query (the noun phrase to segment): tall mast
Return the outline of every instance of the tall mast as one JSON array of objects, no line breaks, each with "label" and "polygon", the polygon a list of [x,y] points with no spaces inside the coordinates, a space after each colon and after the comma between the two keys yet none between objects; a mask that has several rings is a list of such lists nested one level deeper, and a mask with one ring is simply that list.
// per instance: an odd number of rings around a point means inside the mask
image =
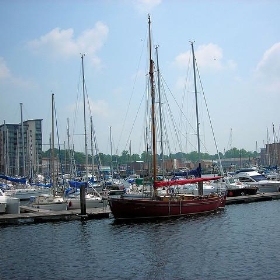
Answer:
[{"label": "tall mast", "polygon": [[55,195],[56,187],[55,176],[55,172],[54,155],[54,93],[52,93],[52,125],[51,142],[51,171],[52,181],[53,191],[53,195]]},{"label": "tall mast", "polygon": [[[83,54],[81,55],[82,63],[82,73],[83,91],[83,100],[84,118],[84,130],[85,136],[84,134],[85,146],[85,159],[86,181],[86,187],[88,183],[88,158],[87,139],[86,120],[86,115],[85,96],[85,86],[84,67],[84,58],[85,54]],[[80,188],[80,199],[81,215],[86,215],[86,206],[85,189],[85,185],[82,185]]]},{"label": "tall mast", "polygon": [[150,15],[148,16],[149,32],[149,74],[150,78],[151,94],[151,98],[152,104],[151,109],[152,129],[152,146],[153,156],[152,160],[153,166],[153,180],[155,183],[157,176],[157,169],[156,150],[156,133],[155,114],[155,97],[154,80],[153,63],[152,56],[151,37],[151,24]]},{"label": "tall mast", "polygon": [[200,147],[200,139],[199,126],[200,122],[199,124],[198,106],[197,88],[196,81],[196,66],[195,57],[194,53],[193,42],[191,42],[192,51],[193,61],[193,65],[194,83],[195,94],[196,108],[196,116],[197,136],[198,148],[198,152],[199,162],[201,161],[201,157],[200,152],[201,154]]},{"label": "tall mast", "polygon": [[21,133],[22,149],[22,164],[23,168],[22,170],[23,174],[22,174],[24,178],[25,174],[25,159],[24,144],[24,135],[23,120],[22,105],[24,104],[20,103],[21,117]]},{"label": "tall mast", "polygon": [[92,116],[90,117],[91,127],[91,148],[92,160],[91,164],[92,162],[92,176],[94,176],[94,154],[93,139],[93,127]]},{"label": "tall mast", "polygon": [[86,160],[85,158],[86,172],[86,180],[88,180],[88,154],[87,141],[87,137],[86,120],[86,115],[85,98],[85,85],[84,68],[84,61],[83,61],[85,54],[83,54],[81,55],[82,63],[82,72],[83,90],[83,100],[84,118],[84,123],[85,147],[85,154]]},{"label": "tall mast", "polygon": [[112,128],[110,125],[110,146],[111,160],[111,174],[113,180],[113,162],[112,147],[112,135],[111,128]]},{"label": "tall mast", "polygon": [[[193,42],[191,42],[192,53],[193,61],[193,66],[194,84],[195,93],[196,109],[196,118],[197,136],[198,155],[198,161],[199,167],[198,165],[199,171],[199,175],[201,178],[201,157],[200,142],[200,138],[199,127],[200,123],[199,123],[198,104],[197,90],[196,79],[196,62],[194,52]],[[203,184],[204,183],[200,182],[198,184],[198,193],[199,195],[203,195]]]},{"label": "tall mast", "polygon": [[162,104],[161,99],[160,82],[160,73],[159,69],[158,52],[158,46],[156,46],[156,52],[157,66],[158,82],[158,86],[159,104],[160,124],[160,138],[161,156],[161,164],[162,174],[164,177],[164,164],[163,147],[163,133],[162,116]]},{"label": "tall mast", "polygon": [[8,137],[8,129],[6,124],[4,120],[5,130],[5,139],[4,154],[5,170],[5,175],[10,175],[9,172],[9,151],[8,146],[9,148]]},{"label": "tall mast", "polygon": [[69,118],[67,118],[67,149],[68,153],[67,151],[69,162],[68,161],[69,166],[68,171],[70,175],[70,177],[72,176],[71,167],[71,161],[70,146],[70,140],[69,125]]},{"label": "tall mast", "polygon": [[18,145],[19,141],[19,132],[17,129],[17,139],[16,154],[16,175],[20,175],[19,166],[19,151],[20,153],[19,148],[19,143]]}]

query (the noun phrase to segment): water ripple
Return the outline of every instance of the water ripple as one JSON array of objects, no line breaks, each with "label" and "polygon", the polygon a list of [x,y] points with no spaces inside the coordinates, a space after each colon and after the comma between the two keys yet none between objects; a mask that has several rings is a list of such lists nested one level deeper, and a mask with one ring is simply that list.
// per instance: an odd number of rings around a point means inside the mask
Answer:
[{"label": "water ripple", "polygon": [[150,279],[154,280],[161,279],[216,279],[279,279],[280,245],[278,234],[280,230],[279,215],[280,200],[248,204],[234,205],[227,206],[224,211],[213,214],[187,217],[177,219],[159,220],[144,222],[116,223],[113,219],[95,220],[83,222],[76,221],[68,222],[13,226],[0,228],[0,234],[2,242],[0,267],[1,271],[0,279],[77,279]]}]

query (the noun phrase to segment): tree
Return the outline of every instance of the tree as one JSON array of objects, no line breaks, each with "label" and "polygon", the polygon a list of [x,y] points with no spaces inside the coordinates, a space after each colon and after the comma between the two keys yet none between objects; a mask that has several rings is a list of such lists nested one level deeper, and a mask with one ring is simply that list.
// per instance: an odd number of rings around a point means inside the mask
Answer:
[{"label": "tree", "polygon": [[[121,155],[107,155],[103,153],[100,153],[94,157],[95,164],[108,165],[110,166],[113,158],[113,161],[119,164],[126,164],[133,161],[138,161],[151,162],[152,158],[151,152],[143,151],[141,155],[135,154],[130,156],[129,151],[123,150]],[[240,150],[234,147],[223,154],[219,152],[220,158],[254,158],[258,157],[258,153],[256,151],[252,152],[241,149]],[[198,151],[193,151],[187,154],[182,152],[178,152],[174,154],[164,155],[164,159],[186,159],[193,162],[198,162]],[[54,156],[64,162],[65,156],[65,152],[68,159],[68,150],[59,150],[55,148],[54,151]],[[74,158],[78,164],[85,164],[85,154],[81,152],[74,152]],[[213,155],[206,153],[201,153],[201,159],[210,160],[215,160],[219,157],[217,154]],[[51,157],[51,153],[50,149],[42,153],[42,157],[49,158]],[[160,155],[157,155],[157,158],[160,159]]]}]

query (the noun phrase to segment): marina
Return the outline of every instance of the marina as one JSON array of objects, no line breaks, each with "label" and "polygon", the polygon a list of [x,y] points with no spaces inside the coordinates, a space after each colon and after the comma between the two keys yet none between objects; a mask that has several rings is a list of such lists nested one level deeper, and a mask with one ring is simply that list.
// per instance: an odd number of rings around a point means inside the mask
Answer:
[{"label": "marina", "polygon": [[[101,208],[88,208],[85,215],[81,215],[81,209],[77,209],[58,211],[51,211],[43,209],[37,209],[32,207],[26,206],[20,206],[20,213],[16,214],[4,214],[0,215],[0,225],[30,224],[34,224],[38,223],[64,221],[64,222],[76,220],[109,219],[112,215],[109,206]],[[278,200],[280,199],[280,192],[276,192],[274,193],[261,193],[254,195],[231,197],[227,197],[226,201],[226,205],[239,204],[243,204],[256,202]]]},{"label": "marina", "polygon": [[61,280],[65,279],[90,280],[245,280],[280,279],[279,231],[280,183],[279,67],[280,63],[279,15],[280,1],[178,1],[156,0],[117,1],[25,1],[1,1],[2,42],[0,60],[1,117],[0,126],[0,229],[1,245],[0,280]]}]

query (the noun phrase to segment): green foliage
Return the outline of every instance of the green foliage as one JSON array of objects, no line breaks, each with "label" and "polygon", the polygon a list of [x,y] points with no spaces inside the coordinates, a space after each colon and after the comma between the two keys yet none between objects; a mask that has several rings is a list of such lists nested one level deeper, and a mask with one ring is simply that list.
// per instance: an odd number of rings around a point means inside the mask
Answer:
[{"label": "green foliage", "polygon": [[226,151],[223,157],[224,158],[242,158],[246,157],[249,158],[254,158],[258,156],[258,153],[256,151],[252,152],[247,151],[243,149],[232,148],[231,150]]},{"label": "green foliage", "polygon": [[[126,164],[130,162],[138,161],[151,162],[152,156],[150,152],[143,151],[141,155],[136,154],[130,155],[128,151],[124,150],[120,155],[107,155],[99,152],[99,155],[95,155],[94,159],[95,163],[99,163],[99,161],[101,165],[106,165],[110,166],[112,162],[119,164]],[[259,155],[256,151],[252,152],[241,149],[233,148],[224,153],[220,153],[220,158],[238,158],[243,157],[251,158],[255,158]],[[174,153],[176,154],[164,155],[164,159],[185,159],[194,162],[198,161],[198,152],[194,151],[187,154],[182,152]],[[69,160],[69,155],[68,151],[60,150],[60,154],[58,149],[54,149],[54,156],[60,158],[61,161],[65,160]],[[80,152],[75,152],[74,157],[77,164],[85,164],[85,154]],[[201,153],[201,159],[208,160],[214,160],[218,158],[217,154],[215,155],[210,155],[207,153]],[[42,156],[46,158],[50,158],[51,154],[49,149],[48,151],[42,152]],[[89,155],[89,164],[91,161],[91,155]],[[158,160],[160,157],[158,154]]]}]

